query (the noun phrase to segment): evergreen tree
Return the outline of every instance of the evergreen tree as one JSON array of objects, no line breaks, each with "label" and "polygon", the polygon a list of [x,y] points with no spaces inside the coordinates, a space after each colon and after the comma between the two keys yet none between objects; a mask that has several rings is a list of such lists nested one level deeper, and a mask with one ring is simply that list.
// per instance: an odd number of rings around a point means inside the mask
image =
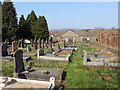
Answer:
[{"label": "evergreen tree", "polygon": [[27,36],[26,23],[25,19],[23,15],[21,15],[19,22],[19,29],[17,35],[19,40],[20,39],[26,39],[27,37],[25,36]]},{"label": "evergreen tree", "polygon": [[11,43],[11,41],[16,40],[16,34],[18,26],[17,23],[16,11],[13,4],[10,0],[4,0],[2,7],[2,41],[5,41],[6,39],[10,42],[8,43]]},{"label": "evergreen tree", "polygon": [[32,32],[35,38],[36,37],[41,39],[45,39],[49,37],[49,34],[47,22],[44,16],[40,16],[36,22],[35,21],[35,25],[33,25],[32,30]]},{"label": "evergreen tree", "polygon": [[30,11],[32,12],[27,16],[26,22],[28,23],[26,23],[27,27],[26,29],[27,29],[29,35],[27,36],[29,36],[28,39],[33,39],[34,35],[33,37],[32,31],[32,27],[37,19],[37,17],[34,11]]},{"label": "evergreen tree", "polygon": [[2,4],[0,0],[0,43],[2,40]]}]

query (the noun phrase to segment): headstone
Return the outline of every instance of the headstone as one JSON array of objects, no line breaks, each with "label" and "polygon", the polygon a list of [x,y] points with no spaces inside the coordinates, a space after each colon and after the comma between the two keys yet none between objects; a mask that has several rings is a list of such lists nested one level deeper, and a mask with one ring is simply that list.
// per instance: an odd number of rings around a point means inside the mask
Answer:
[{"label": "headstone", "polygon": [[18,45],[18,47],[21,47],[21,42],[19,40]]},{"label": "headstone", "polygon": [[22,39],[21,42],[21,48],[24,48],[24,39]]},{"label": "headstone", "polygon": [[47,53],[52,54],[54,50],[53,51],[52,44],[53,40],[52,37],[49,37],[49,40],[50,48],[47,52]]},{"label": "headstone", "polygon": [[14,73],[20,73],[26,70],[24,69],[23,56],[23,51],[22,50],[18,50],[14,52],[16,53],[14,55],[15,59],[15,61],[14,65],[15,63],[14,68]]},{"label": "headstone", "polygon": [[33,43],[33,39],[31,39],[31,46],[33,47],[34,46]]},{"label": "headstone", "polygon": [[64,45],[63,43],[64,47],[63,45],[64,49],[66,46],[65,39],[64,41]]},{"label": "headstone", "polygon": [[83,47],[83,44],[81,44],[80,49],[81,57],[83,57],[83,49],[82,51]]},{"label": "headstone", "polygon": [[83,50],[83,64],[86,65],[87,58],[87,54],[86,50]]},{"label": "headstone", "polygon": [[34,43],[34,47],[36,51],[37,48],[37,38],[35,38]]},{"label": "headstone", "polygon": [[58,43],[58,50],[60,50],[60,45]]},{"label": "headstone", "polygon": [[12,44],[12,52],[15,52],[18,48],[18,47],[17,43],[18,45],[17,41],[13,41]]},{"label": "headstone", "polygon": [[32,51],[31,47],[27,47],[27,52],[28,52]]},{"label": "headstone", "polygon": [[42,46],[43,49],[44,47],[44,39],[41,40]]},{"label": "headstone", "polygon": [[44,55],[44,50],[45,49],[41,48],[37,51],[37,58],[39,58],[39,56]]},{"label": "headstone", "polygon": [[7,50],[8,46],[7,44],[2,44],[2,56],[7,56],[8,54]]}]

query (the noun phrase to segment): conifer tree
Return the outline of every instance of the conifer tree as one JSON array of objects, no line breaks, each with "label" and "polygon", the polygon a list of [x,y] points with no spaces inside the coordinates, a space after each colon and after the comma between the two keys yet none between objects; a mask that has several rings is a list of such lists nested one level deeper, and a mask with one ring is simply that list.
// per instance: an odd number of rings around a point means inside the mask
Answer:
[{"label": "conifer tree", "polygon": [[27,16],[26,22],[28,23],[26,23],[27,27],[26,29],[27,29],[29,35],[27,36],[29,36],[28,39],[33,39],[34,37],[32,33],[32,27],[37,19],[37,17],[34,11],[30,11],[32,12]]},{"label": "conifer tree", "polygon": [[16,36],[17,32],[16,34],[18,27],[17,22],[16,11],[13,4],[10,0],[4,0],[2,7],[2,41],[5,41],[6,39],[10,42],[8,43],[11,43],[11,41],[18,39],[16,38],[17,34]]}]

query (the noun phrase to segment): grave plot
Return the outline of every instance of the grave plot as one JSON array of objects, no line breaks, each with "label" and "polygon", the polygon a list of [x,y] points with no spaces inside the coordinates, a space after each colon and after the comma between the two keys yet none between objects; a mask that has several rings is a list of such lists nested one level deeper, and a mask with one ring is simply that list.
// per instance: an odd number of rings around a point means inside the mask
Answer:
[{"label": "grave plot", "polygon": [[106,66],[115,67],[119,67],[120,65],[120,63],[115,63],[111,61],[116,61],[118,60],[110,59],[106,56],[104,55],[94,54],[96,55],[88,55],[87,51],[84,50],[83,53],[83,57],[84,61],[83,59],[83,64],[89,66]]},{"label": "grave plot", "polygon": [[56,81],[61,82],[63,73],[63,69],[61,68],[53,68],[39,67],[32,67],[31,71],[30,72],[25,74],[25,75],[27,79],[40,80],[47,80],[48,81],[50,77],[53,77],[51,76],[55,77]]},{"label": "grave plot", "polygon": [[[2,60],[9,60],[14,59],[13,55],[14,55],[16,50],[18,49],[17,45],[17,41],[13,41],[15,42],[12,42],[12,53],[9,53],[7,49],[8,49],[8,45],[5,43],[3,43],[1,47],[2,49]],[[34,56],[32,55],[24,55],[23,59],[27,61],[31,59],[31,56]],[[35,56],[35,53],[34,55]]]},{"label": "grave plot", "polygon": [[32,62],[30,61],[28,61],[28,66],[24,66],[23,59],[23,54],[22,56],[23,51],[22,50],[18,50],[15,52],[15,56],[14,69],[14,77],[26,79],[42,80],[49,80],[49,78],[53,76],[54,78],[55,76],[56,80],[61,81],[62,80],[63,70],[62,68],[51,68],[37,67],[32,67]]},{"label": "grave plot", "polygon": [[26,90],[38,88],[42,88],[45,89],[43,88],[49,89],[53,89],[55,86],[55,78],[54,77],[50,77],[49,81],[44,81],[32,80],[20,79],[16,78],[4,77],[0,77],[0,83],[1,81],[0,86],[0,88],[4,90],[5,88],[5,90],[9,88],[9,89],[13,89],[17,88],[22,89],[24,88]]},{"label": "grave plot", "polygon": [[65,61],[69,62],[70,54],[68,55],[56,55],[55,53],[51,54],[44,54],[44,48],[43,50],[42,48],[38,50],[37,55],[37,59],[40,61]]}]

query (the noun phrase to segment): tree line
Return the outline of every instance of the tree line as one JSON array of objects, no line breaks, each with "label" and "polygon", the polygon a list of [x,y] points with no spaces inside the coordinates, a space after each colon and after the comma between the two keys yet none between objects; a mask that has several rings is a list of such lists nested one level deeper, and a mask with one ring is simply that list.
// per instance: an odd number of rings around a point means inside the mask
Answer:
[{"label": "tree line", "polygon": [[30,15],[29,13],[26,19],[25,20],[24,15],[21,15],[20,20],[19,18],[19,22],[18,22],[16,10],[14,6],[13,2],[12,2],[9,0],[4,0],[2,4],[0,1],[0,5],[2,5],[2,42],[6,41],[5,40],[9,41],[9,43],[10,43],[15,40],[22,40],[20,39],[26,40],[24,39],[32,40],[36,38],[36,39],[40,39],[40,40],[44,39],[45,40],[49,38],[49,34],[47,21],[45,17],[43,16],[39,16],[38,19],[34,11],[31,11]]}]

